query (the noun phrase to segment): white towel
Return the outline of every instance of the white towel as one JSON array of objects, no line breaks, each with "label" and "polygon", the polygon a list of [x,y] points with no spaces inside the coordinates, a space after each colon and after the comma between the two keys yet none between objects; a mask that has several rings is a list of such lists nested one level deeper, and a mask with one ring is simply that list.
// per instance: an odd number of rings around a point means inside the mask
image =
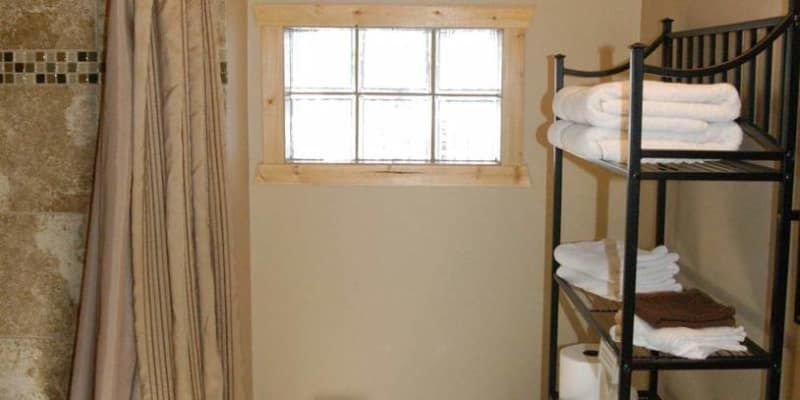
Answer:
[{"label": "white towel", "polygon": [[[554,258],[561,266],[557,271],[557,275],[573,285],[596,295],[614,300],[620,299],[624,280],[624,245],[618,241],[602,240],[566,243],[557,246],[554,252]],[[671,253],[665,246],[659,246],[650,251],[639,249],[637,253],[637,262],[636,293],[647,293],[669,291],[681,291],[682,287],[674,278],[680,269],[676,263],[680,257],[675,253]]]},{"label": "white towel", "polygon": [[[690,359],[704,359],[716,352],[721,350],[734,351],[744,351],[748,350],[742,343],[747,336],[743,327],[718,327],[695,329],[682,327],[654,328],[638,317],[634,315],[634,345]],[[613,339],[619,342],[621,326],[615,325],[610,332]]]},{"label": "white towel", "polygon": [[[548,141],[553,145],[587,159],[602,160],[617,162],[626,162],[628,158],[628,146],[627,133],[618,128],[610,129],[576,123],[564,120],[560,120],[552,124],[548,130]],[[710,124],[705,131],[693,135],[665,132],[643,131],[642,148],[658,150],[684,150],[697,151],[702,150],[731,151],[736,150],[741,146],[743,139],[743,133],[739,125],[732,122]],[[685,162],[698,162],[704,160],[688,159],[664,159],[644,158],[642,163]]]},{"label": "white towel", "polygon": [[[568,265],[574,268],[579,268],[586,273],[594,274],[598,271],[608,271],[610,264],[609,260],[613,260],[614,264],[621,268],[624,256],[624,245],[619,241],[607,239],[596,241],[586,241],[563,243],[556,247],[553,257],[562,265]],[[676,253],[672,253],[664,246],[658,246],[651,250],[637,249],[637,268],[667,266],[678,261],[679,257]],[[601,276],[600,279],[608,279]]]},{"label": "white towel", "polygon": [[[622,296],[622,281],[608,280],[601,280],[569,267],[561,266],[556,271],[556,275],[563,279],[574,286],[601,297],[616,301],[620,300]],[[637,279],[637,283],[635,289],[636,293],[649,293],[670,291],[673,292],[679,292],[683,290],[682,285],[672,278],[661,281],[642,283]]]},{"label": "white towel", "polygon": [[[675,276],[680,272],[680,268],[675,262],[664,266],[650,267],[639,267],[636,274],[637,286],[657,285],[667,281],[673,281]],[[620,271],[615,273],[607,268],[603,269],[591,269],[565,264],[561,264],[562,267],[581,273],[595,280],[607,282],[614,282],[621,281],[624,276],[624,271]]]},{"label": "white towel", "polygon": [[[669,83],[657,81],[645,81],[643,96],[643,130],[691,133],[703,133],[708,127],[709,123],[734,121],[739,116],[741,108],[741,100],[734,86],[725,83],[713,84],[691,84]],[[583,124],[616,129],[627,129],[630,104],[629,99],[629,82],[612,82],[591,86],[573,86],[562,89],[554,96],[553,110],[559,118]]]}]

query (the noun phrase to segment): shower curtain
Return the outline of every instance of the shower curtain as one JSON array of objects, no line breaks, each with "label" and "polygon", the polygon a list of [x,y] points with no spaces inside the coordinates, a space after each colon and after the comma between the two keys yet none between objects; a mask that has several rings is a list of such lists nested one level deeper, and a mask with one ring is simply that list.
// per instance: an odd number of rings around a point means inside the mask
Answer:
[{"label": "shower curtain", "polygon": [[223,19],[216,0],[109,0],[105,83],[79,324],[70,397],[74,400],[104,399],[233,399],[237,380],[233,356],[236,318],[233,309],[229,222],[226,195],[226,170],[224,156],[224,104],[218,39]]}]

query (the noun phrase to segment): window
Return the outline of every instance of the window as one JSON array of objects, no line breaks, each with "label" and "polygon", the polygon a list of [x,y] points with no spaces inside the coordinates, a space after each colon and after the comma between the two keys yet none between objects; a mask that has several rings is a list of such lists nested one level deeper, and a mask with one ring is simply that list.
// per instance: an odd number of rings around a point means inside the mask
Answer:
[{"label": "window", "polygon": [[293,163],[406,163],[499,164],[501,139],[502,59],[502,31],[493,29],[332,28],[288,28],[285,32],[284,46],[286,147],[286,160]]},{"label": "window", "polygon": [[262,27],[264,160],[256,176],[261,183],[421,184],[470,184],[527,185],[527,171],[522,163],[522,86],[524,31],[531,14],[528,9],[481,7],[258,5],[255,17]]}]

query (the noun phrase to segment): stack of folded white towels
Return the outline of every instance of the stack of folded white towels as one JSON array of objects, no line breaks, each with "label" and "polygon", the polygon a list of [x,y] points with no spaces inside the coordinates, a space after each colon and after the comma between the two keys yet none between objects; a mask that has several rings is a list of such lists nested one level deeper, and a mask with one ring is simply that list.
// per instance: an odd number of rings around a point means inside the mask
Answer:
[{"label": "stack of folded white towels", "polygon": [[[602,240],[596,241],[567,243],[559,245],[554,252],[554,258],[560,265],[555,274],[573,285],[593,294],[613,300],[619,300],[622,295],[624,246],[616,241]],[[674,291],[682,291],[682,286],[675,280],[675,276],[680,270],[677,264],[679,257],[676,253],[669,252],[666,247],[660,246],[650,251],[638,250],[637,262],[636,293],[644,293]]]},{"label": "stack of folded white towels", "polygon": [[[742,326],[726,326],[702,328],[673,327],[655,328],[637,316],[634,316],[634,332],[633,345],[690,359],[705,359],[719,351],[746,351],[747,347],[742,344],[746,337],[746,332]],[[621,325],[614,325],[610,331],[611,337],[616,341],[621,340]]]},{"label": "stack of folded white towels", "polygon": [[[737,90],[731,84],[686,84],[645,81],[643,95],[642,148],[650,149],[697,150],[737,150],[741,145],[743,137],[741,128],[734,121],[740,115],[741,101]],[[592,86],[577,86],[565,87],[556,94],[553,101],[554,114],[560,119],[549,128],[548,139],[551,144],[586,158],[622,162],[627,161],[628,151],[627,129],[630,104],[628,82],[611,82]],[[684,160],[644,159],[643,162],[675,162]]]}]

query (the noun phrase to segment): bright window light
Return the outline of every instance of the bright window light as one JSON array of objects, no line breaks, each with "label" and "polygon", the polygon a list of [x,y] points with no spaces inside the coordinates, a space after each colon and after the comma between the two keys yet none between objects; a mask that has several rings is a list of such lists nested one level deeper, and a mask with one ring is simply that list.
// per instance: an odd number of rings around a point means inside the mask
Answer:
[{"label": "bright window light", "polygon": [[286,157],[289,162],[312,163],[392,163],[495,164],[500,163],[502,78],[502,31],[494,29],[303,28],[287,28],[284,36],[286,109]]}]

